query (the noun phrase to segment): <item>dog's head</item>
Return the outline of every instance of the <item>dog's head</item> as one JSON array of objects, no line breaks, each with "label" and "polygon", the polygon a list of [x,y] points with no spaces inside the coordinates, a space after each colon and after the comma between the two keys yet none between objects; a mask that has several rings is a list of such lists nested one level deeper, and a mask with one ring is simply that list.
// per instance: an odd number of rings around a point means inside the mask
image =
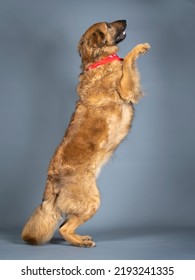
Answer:
[{"label": "dog's head", "polygon": [[93,25],[84,33],[79,42],[78,47],[78,51],[82,61],[82,66],[84,66],[88,63],[90,63],[99,60],[99,59],[111,54],[115,53],[118,49],[118,48],[117,44],[125,39],[126,35],[125,31],[126,25],[126,20],[119,20],[110,23],[104,22],[97,23]]}]

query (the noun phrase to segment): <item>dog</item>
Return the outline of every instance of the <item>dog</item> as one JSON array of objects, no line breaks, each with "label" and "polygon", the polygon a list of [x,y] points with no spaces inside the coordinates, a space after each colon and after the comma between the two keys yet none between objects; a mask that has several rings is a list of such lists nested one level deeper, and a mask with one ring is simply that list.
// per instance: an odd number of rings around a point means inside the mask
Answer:
[{"label": "dog", "polygon": [[75,111],[71,118],[70,123],[60,144],[57,148],[52,158],[48,168],[48,172],[45,189],[43,196],[42,202],[35,210],[25,225],[22,232],[22,239],[27,242],[34,245],[46,243],[51,239],[56,229],[59,228],[59,232],[63,239],[75,246],[84,247],[94,247],[95,243],[91,237],[78,235],[75,231],[78,227],[89,220],[96,212],[100,205],[100,194],[96,184],[96,180],[101,168],[108,160],[118,146],[126,136],[131,126],[134,114],[134,104],[138,102],[143,95],[140,83],[140,79],[136,64],[136,61],[139,56],[146,53],[150,49],[150,45],[147,43],[137,45],[122,59],[117,56],[118,44],[126,38],[126,20],[118,20],[110,23],[104,22],[97,23],[93,25],[84,33],[79,42],[78,47],[78,51],[81,58],[81,72],[77,89],[79,97]]}]

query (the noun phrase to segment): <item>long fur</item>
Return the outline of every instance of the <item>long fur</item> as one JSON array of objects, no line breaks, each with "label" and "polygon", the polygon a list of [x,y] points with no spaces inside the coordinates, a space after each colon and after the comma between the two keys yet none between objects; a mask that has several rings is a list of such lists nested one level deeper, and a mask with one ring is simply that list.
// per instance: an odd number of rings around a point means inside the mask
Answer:
[{"label": "long fur", "polygon": [[53,201],[49,200],[44,202],[36,208],[26,223],[23,229],[22,234],[22,239],[27,242],[33,245],[38,245],[43,244],[49,241],[52,237],[54,233],[58,226],[60,219],[61,221],[61,216],[59,212],[56,212]]},{"label": "long fur", "polygon": [[98,188],[96,184],[96,179],[101,168],[126,136],[131,126],[134,114],[134,108],[133,104],[138,102],[142,94],[139,79],[139,74],[136,67],[136,59],[150,48],[149,44],[140,44],[133,48],[122,61],[113,61],[92,70],[86,71],[89,65],[96,62],[109,55],[117,52],[118,48],[117,44],[125,38],[126,20],[122,20],[109,23],[103,22],[95,24],[86,31],[79,42],[78,51],[81,57],[82,65],[82,70],[77,88],[79,99],[67,130],[60,144],[57,148],[51,160],[48,170],[47,180],[42,204],[37,207],[25,225],[22,234],[22,239],[31,244],[42,244],[49,241],[52,237],[60,221],[66,219],[59,230],[62,237],[74,246],[79,246],[92,247],[96,245],[90,236],[82,236],[75,233],[76,229],[91,218],[96,212],[100,205],[100,196]]}]

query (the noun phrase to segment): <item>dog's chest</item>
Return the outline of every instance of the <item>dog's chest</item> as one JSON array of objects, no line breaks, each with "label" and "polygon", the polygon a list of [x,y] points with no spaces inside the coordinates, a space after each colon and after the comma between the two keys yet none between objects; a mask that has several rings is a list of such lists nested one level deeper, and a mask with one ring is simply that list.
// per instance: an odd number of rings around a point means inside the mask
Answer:
[{"label": "dog's chest", "polygon": [[133,107],[130,105],[125,103],[123,104],[122,104],[118,110],[117,114],[114,114],[109,117],[111,118],[108,118],[108,140],[107,145],[108,149],[115,149],[125,137],[127,134],[131,125],[132,120],[133,116]]},{"label": "dog's chest", "polygon": [[97,164],[94,165],[96,176],[99,174],[101,167],[105,164],[122,140],[124,139],[128,132],[133,118],[133,108],[131,105],[127,104],[123,104],[119,106],[118,111],[117,113],[111,113],[107,119],[108,131],[107,137],[100,145],[100,153],[98,157],[97,155]]}]

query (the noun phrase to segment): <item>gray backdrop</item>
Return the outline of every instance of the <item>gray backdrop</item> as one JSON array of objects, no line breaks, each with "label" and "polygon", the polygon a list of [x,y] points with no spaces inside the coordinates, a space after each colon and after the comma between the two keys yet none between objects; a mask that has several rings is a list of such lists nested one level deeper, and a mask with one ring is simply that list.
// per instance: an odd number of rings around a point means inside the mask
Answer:
[{"label": "gray backdrop", "polygon": [[195,38],[194,34],[195,20],[195,0],[100,0],[96,1],[82,0],[33,0],[0,0],[0,165],[0,227],[4,229],[21,227],[26,219],[41,201],[49,161],[67,126],[77,98],[76,87],[80,70],[80,59],[77,53],[77,44],[82,33],[94,22],[126,19],[128,23],[126,40],[121,43],[119,55],[124,56],[135,45],[141,42],[149,42],[152,47],[150,53],[138,60],[145,96],[136,108],[136,115],[131,133],[116,152],[113,158],[103,169],[98,180],[102,198],[101,208],[93,219],[84,225],[85,228],[96,229],[159,226],[194,226],[195,196],[195,99],[194,82]]}]

